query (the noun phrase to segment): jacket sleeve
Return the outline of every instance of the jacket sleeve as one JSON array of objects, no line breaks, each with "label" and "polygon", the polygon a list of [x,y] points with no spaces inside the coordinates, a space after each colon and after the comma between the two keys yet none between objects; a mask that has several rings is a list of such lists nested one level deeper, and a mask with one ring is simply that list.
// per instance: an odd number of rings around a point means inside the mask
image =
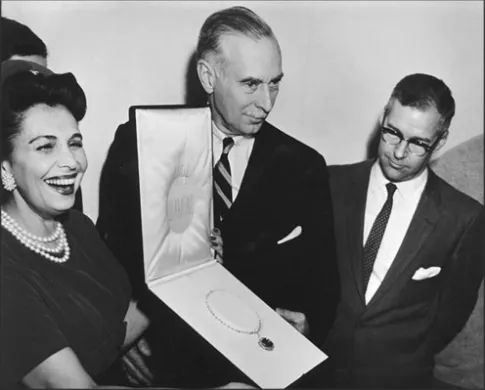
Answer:
[{"label": "jacket sleeve", "polygon": [[306,235],[305,233],[304,253],[307,263],[307,275],[303,281],[306,297],[303,301],[307,303],[306,312],[310,330],[310,339],[317,345],[321,346],[326,338],[335,319],[337,306],[340,295],[340,286],[337,263],[336,245],[334,231],[333,209],[329,184],[328,168],[323,157],[319,156],[314,168],[307,179],[306,193],[302,196],[306,199],[304,214]]},{"label": "jacket sleeve", "polygon": [[479,212],[474,216],[464,231],[450,259],[449,264],[443,271],[444,272],[436,317],[429,331],[429,336],[432,353],[437,353],[443,349],[461,330],[471,314],[477,299],[477,293],[484,276],[484,259],[485,247],[483,237],[485,229],[485,214],[482,207]]}]

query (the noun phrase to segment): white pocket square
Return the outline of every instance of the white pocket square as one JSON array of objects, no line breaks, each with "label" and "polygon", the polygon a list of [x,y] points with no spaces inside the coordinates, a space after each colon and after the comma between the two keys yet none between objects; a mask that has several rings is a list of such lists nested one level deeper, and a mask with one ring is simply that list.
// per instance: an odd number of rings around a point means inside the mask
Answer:
[{"label": "white pocket square", "polygon": [[413,280],[417,280],[417,281],[431,278],[439,274],[442,268],[434,266],[433,267],[425,268],[427,269],[420,267],[415,273],[412,278]]},{"label": "white pocket square", "polygon": [[297,237],[301,234],[302,230],[301,226],[297,226],[292,232],[282,239],[277,242],[277,244],[281,244]]}]

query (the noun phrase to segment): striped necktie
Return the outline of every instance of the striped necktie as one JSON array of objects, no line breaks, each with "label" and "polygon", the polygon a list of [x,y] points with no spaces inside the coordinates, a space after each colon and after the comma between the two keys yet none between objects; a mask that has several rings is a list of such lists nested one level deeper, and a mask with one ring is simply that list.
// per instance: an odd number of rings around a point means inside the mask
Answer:
[{"label": "striped necktie", "polygon": [[388,183],[386,187],[388,194],[387,199],[375,220],[372,227],[364,247],[363,254],[363,272],[364,290],[365,292],[373,269],[374,264],[382,239],[391,213],[393,202],[393,195],[397,187],[392,183]]},{"label": "striped necktie", "polygon": [[228,158],[228,154],[234,145],[234,140],[230,136],[223,139],[223,149],[222,154],[213,171],[214,189],[214,226],[219,227],[222,221],[233,202],[232,195],[231,167]]}]

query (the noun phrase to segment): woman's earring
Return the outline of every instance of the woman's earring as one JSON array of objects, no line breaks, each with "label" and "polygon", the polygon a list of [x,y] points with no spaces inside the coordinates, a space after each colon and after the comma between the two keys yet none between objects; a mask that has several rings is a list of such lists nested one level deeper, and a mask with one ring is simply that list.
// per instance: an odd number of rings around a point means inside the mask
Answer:
[{"label": "woman's earring", "polygon": [[7,172],[2,171],[1,178],[3,187],[8,191],[13,191],[16,187],[16,183],[14,178],[12,174]]}]

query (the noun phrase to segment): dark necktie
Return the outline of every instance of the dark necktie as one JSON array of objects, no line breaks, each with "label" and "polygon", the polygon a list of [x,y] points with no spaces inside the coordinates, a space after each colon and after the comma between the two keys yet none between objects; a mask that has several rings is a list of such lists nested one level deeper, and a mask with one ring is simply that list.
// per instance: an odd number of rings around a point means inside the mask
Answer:
[{"label": "dark necktie", "polygon": [[388,193],[387,199],[375,220],[372,227],[364,247],[363,254],[363,267],[364,291],[366,291],[367,287],[373,268],[376,257],[391,213],[393,201],[393,195],[397,187],[392,183],[388,183],[386,186]]},{"label": "dark necktie", "polygon": [[228,158],[228,154],[234,145],[234,140],[230,137],[226,137],[223,141],[223,149],[222,154],[213,171],[214,191],[214,225],[218,227],[231,206],[233,201],[232,196],[231,167]]}]

